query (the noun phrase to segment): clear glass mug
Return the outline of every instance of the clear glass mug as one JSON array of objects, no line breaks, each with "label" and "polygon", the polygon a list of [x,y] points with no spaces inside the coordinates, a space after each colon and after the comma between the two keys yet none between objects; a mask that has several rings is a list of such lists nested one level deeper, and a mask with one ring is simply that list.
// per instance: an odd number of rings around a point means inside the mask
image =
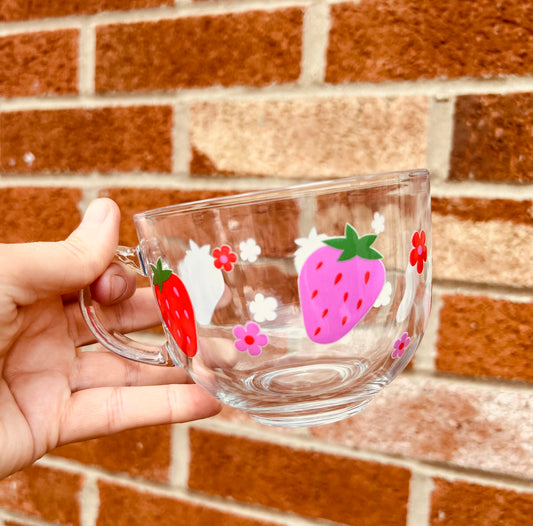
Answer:
[{"label": "clear glass mug", "polygon": [[228,405],[244,411],[261,423],[286,427],[307,426],[333,422],[357,413],[407,366],[421,340],[430,314],[432,270],[429,171],[418,169],[334,180],[205,200],[147,211],[133,216],[140,244],[135,248],[119,247],[117,257],[150,279],[167,341],[160,346],[141,343],[107,328],[98,305],[91,299],[89,288],[81,292],[80,301],[85,320],[99,342],[112,351],[127,358],[147,363],[183,366],[195,382]]}]

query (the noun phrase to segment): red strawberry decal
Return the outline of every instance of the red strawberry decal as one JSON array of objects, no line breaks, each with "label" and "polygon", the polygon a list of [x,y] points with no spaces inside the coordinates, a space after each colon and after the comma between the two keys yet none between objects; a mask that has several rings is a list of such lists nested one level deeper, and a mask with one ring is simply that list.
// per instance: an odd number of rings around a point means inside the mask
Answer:
[{"label": "red strawberry decal", "polygon": [[156,297],[162,317],[166,326],[177,344],[180,348],[187,356],[192,357],[197,353],[197,341],[196,326],[193,308],[189,295],[181,279],[170,270],[163,269],[161,258],[159,258],[156,265],[151,265],[153,272],[153,283]]},{"label": "red strawberry decal", "polygon": [[385,283],[385,268],[381,260],[383,255],[371,247],[378,235],[371,234],[359,237],[356,230],[350,225],[346,223],[345,236],[323,240],[323,246],[313,251],[302,266],[298,280],[300,300],[306,331],[312,341],[323,344],[331,343],[337,341],[345,335],[360,321],[373,305]]}]

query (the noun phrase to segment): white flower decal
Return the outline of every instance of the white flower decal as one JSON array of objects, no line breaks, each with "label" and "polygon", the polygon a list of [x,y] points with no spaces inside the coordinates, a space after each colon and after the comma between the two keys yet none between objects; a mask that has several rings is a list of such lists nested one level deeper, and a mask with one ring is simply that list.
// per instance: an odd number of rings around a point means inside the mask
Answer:
[{"label": "white flower decal", "polygon": [[375,234],[379,234],[384,232],[385,230],[385,217],[381,214],[379,212],[375,212],[374,214],[374,218],[371,224]]},{"label": "white flower decal", "polygon": [[294,241],[300,248],[297,249],[295,253],[295,260],[294,262],[297,272],[300,273],[302,267],[308,257],[317,249],[323,246],[323,241],[329,237],[325,234],[318,234],[316,228],[313,226],[307,238],[298,238]]},{"label": "white flower decal", "polygon": [[258,293],[255,297],[254,301],[250,302],[249,307],[250,313],[252,314],[255,321],[260,323],[266,321],[271,321],[276,319],[277,315],[276,310],[278,306],[277,300],[273,297],[266,297],[262,294]]},{"label": "white flower decal", "polygon": [[374,302],[373,307],[378,308],[382,306],[385,306],[389,304],[391,299],[392,287],[391,283],[387,281],[384,285],[379,295]]},{"label": "white flower decal", "polygon": [[178,263],[178,275],[183,282],[188,293],[195,312],[196,319],[200,325],[209,325],[215,309],[223,294],[225,289],[224,280],[221,270],[217,269],[214,264],[216,260],[210,254],[211,249],[209,245],[198,246],[194,241],[190,240],[189,244],[190,249],[186,251],[184,259]]},{"label": "white flower decal", "polygon": [[401,323],[407,319],[411,311],[415,299],[416,289],[418,278],[416,267],[408,264],[405,275],[405,288],[404,295],[397,311],[396,322]]},{"label": "white flower decal", "polygon": [[240,242],[239,246],[240,250],[240,256],[242,261],[247,261],[251,263],[256,262],[258,257],[261,252],[261,248],[252,237],[246,240],[247,241]]}]

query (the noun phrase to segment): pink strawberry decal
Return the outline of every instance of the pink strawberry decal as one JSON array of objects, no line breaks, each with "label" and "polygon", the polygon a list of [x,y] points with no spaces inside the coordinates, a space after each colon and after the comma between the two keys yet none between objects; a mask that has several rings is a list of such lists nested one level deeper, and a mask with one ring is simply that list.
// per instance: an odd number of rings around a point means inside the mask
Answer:
[{"label": "pink strawberry decal", "polygon": [[163,269],[161,258],[159,258],[156,265],[151,265],[153,272],[153,283],[157,302],[165,324],[176,342],[180,348],[187,356],[192,357],[197,353],[197,341],[196,326],[193,308],[187,291],[181,279],[170,270]]},{"label": "pink strawberry decal", "polygon": [[322,240],[323,245],[312,252],[302,266],[298,280],[300,300],[306,332],[312,341],[323,344],[331,343],[337,341],[349,332],[361,320],[374,304],[385,283],[385,268],[381,260],[383,255],[371,247],[377,237],[374,233],[360,237],[350,224],[346,224],[344,236]]}]

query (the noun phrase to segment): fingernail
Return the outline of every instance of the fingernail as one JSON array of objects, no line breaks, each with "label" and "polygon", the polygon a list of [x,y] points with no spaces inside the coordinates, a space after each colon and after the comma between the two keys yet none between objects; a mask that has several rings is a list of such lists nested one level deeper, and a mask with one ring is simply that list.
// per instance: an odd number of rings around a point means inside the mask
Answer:
[{"label": "fingernail", "polygon": [[119,301],[126,292],[127,288],[127,282],[125,278],[121,275],[113,275],[111,278],[110,287],[110,291],[111,301],[115,302]]},{"label": "fingernail", "polygon": [[94,226],[102,224],[105,220],[109,212],[109,207],[106,201],[101,199],[97,199],[90,204],[84,216],[82,221],[82,225],[87,226]]}]

